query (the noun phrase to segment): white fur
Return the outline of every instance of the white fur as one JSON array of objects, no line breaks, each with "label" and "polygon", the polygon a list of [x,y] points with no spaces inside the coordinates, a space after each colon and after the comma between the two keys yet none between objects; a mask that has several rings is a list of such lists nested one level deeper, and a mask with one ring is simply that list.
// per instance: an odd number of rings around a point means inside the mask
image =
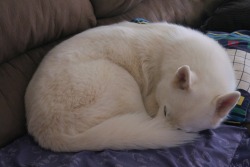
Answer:
[{"label": "white fur", "polygon": [[[234,73],[226,52],[213,40],[193,30],[179,26],[166,23],[152,23],[145,25],[124,22],[119,24],[91,29],[75,36],[67,40],[56,47],[44,58],[28,86],[25,98],[28,130],[42,147],[57,151],[69,151],[115,149],[138,149],[170,147],[194,140],[198,136],[194,133],[188,133],[184,131],[196,132],[204,129],[217,127],[234,105],[239,97],[239,93],[234,91],[235,87],[235,80]],[[164,105],[166,109],[164,116]]]}]

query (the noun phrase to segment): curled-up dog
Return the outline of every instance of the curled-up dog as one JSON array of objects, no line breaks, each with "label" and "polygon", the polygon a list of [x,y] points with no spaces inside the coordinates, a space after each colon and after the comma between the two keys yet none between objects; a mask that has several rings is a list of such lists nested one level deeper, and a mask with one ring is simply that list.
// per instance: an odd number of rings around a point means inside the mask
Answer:
[{"label": "curled-up dog", "polygon": [[50,51],[43,59],[28,86],[25,97],[26,112],[28,131],[42,147],[55,151],[69,151],[115,149],[151,149],[177,146],[181,144],[193,141],[199,135],[195,132],[218,127],[236,103],[240,95],[236,90],[234,72],[228,56],[225,51],[217,42],[198,32],[184,27],[167,23],[151,23],[143,25],[126,22],[117,24],[100,27],[85,31],[63,42]]}]

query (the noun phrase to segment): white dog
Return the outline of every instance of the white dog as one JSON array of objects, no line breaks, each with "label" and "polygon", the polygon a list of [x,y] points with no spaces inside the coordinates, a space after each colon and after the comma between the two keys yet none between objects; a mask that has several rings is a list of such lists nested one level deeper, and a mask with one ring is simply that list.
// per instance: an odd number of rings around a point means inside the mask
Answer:
[{"label": "white dog", "polygon": [[42,147],[57,151],[71,151],[113,149],[140,149],[170,147],[194,140],[198,134],[189,132],[197,132],[201,130],[217,127],[236,103],[240,95],[235,89],[235,76],[227,54],[217,42],[196,31],[176,25],[165,23],[151,23],[144,25],[126,22],[118,24],[94,28],[77,35],[55,47],[43,60],[33,77],[29,85],[25,96],[28,130]]}]

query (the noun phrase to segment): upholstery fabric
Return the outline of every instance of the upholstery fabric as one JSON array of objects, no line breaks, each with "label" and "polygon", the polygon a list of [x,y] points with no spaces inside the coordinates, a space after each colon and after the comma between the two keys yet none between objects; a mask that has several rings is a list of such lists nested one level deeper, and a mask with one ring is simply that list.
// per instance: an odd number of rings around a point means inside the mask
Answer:
[{"label": "upholstery fabric", "polygon": [[25,124],[24,94],[29,81],[42,58],[54,45],[55,41],[66,37],[94,26],[96,23],[96,19],[93,12],[91,3],[87,0],[52,0],[39,0],[35,1],[31,0],[1,0],[0,3],[0,147],[6,144],[17,137],[25,133],[26,129]]},{"label": "upholstery fabric", "polygon": [[[125,20],[130,20],[136,17],[140,17],[153,22],[166,21],[193,27],[196,27],[201,24],[201,20],[203,20],[212,12],[213,12],[216,7],[222,0],[153,0],[155,1],[149,0],[143,0],[138,4],[133,6],[128,10],[119,15],[115,16],[111,18],[99,18],[97,25],[104,25]],[[106,3],[107,6],[110,3]],[[104,1],[106,0],[101,0]]]},{"label": "upholstery fabric", "polygon": [[133,8],[139,4],[142,0],[91,0],[92,3],[94,8],[95,14],[97,18],[102,18],[111,17],[122,14]]}]

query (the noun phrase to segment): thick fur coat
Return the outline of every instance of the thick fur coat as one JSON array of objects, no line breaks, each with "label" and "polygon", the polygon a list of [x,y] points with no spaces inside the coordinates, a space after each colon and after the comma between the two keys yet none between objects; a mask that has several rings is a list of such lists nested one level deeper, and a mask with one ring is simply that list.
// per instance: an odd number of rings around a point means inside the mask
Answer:
[{"label": "thick fur coat", "polygon": [[113,25],[98,27],[79,34],[63,42],[48,53],[40,64],[27,89],[25,97],[28,130],[42,147],[57,151],[71,151],[113,149],[140,149],[170,147],[194,140],[197,136],[196,132],[206,129],[217,127],[236,103],[240,95],[235,89],[235,76],[228,56],[222,47],[215,41],[196,31],[176,25],[165,23],[152,23],[144,25],[126,22]]}]

